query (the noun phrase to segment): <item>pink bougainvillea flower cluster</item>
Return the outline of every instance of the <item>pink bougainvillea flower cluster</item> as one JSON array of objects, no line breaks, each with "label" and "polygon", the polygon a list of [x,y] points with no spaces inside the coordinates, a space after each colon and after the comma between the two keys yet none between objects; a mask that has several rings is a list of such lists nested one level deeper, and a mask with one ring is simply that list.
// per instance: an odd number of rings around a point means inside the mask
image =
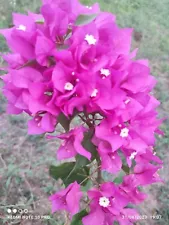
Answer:
[{"label": "pink bougainvillea flower cluster", "polygon": [[[130,171],[124,178],[122,184],[102,183],[99,188],[94,188],[88,191],[88,196],[90,200],[90,212],[82,220],[84,225],[107,225],[117,221],[122,225],[133,224],[133,220],[126,215],[132,215],[136,218],[137,212],[133,209],[127,208],[128,204],[138,204],[146,198],[145,194],[139,191],[138,187],[161,181],[157,171],[162,167],[162,162],[154,153],[155,134],[162,134],[158,127],[161,123],[156,110],[160,103],[151,93],[156,83],[155,78],[151,75],[147,60],[135,60],[137,49],[131,52],[132,29],[128,28],[121,29],[117,26],[115,16],[107,12],[101,12],[97,3],[92,6],[84,6],[76,0],[44,0],[39,14],[30,13],[26,15],[13,13],[13,28],[0,30],[0,34],[4,35],[11,52],[2,56],[8,65],[5,69],[8,73],[2,77],[4,83],[3,92],[8,101],[7,112],[11,114],[20,114],[24,112],[30,116],[28,123],[28,134],[34,134],[53,133],[63,114],[67,121],[78,115],[82,120],[82,124],[57,136],[47,136],[52,139],[57,138],[63,140],[56,157],[60,160],[73,158],[80,155],[92,161],[92,153],[81,144],[86,133],[92,131],[92,143],[95,147],[100,161],[100,169],[117,175],[122,168],[125,161]],[[82,195],[79,184],[76,182],[71,184],[65,189],[51,196],[53,212],[60,210],[67,210],[73,215],[79,212],[79,202]],[[88,18],[88,22],[84,23],[83,18]]]}]

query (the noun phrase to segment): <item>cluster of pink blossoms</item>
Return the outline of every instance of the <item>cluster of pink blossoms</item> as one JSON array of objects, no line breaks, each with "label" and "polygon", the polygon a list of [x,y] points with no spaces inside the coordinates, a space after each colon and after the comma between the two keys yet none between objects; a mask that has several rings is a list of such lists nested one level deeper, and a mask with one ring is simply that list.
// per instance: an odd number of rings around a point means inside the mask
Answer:
[{"label": "cluster of pink blossoms", "polygon": [[[29,134],[53,133],[59,121],[59,115],[64,115],[68,120],[79,114],[84,124],[53,138],[63,139],[63,143],[57,152],[57,158],[61,160],[75,157],[79,154],[90,161],[93,155],[82,144],[85,133],[93,131],[92,142],[95,146],[100,160],[100,169],[117,175],[125,161],[130,171],[129,175],[124,176],[122,184],[110,182],[100,184],[99,188],[93,188],[87,192],[90,201],[89,212],[82,220],[84,225],[112,225],[116,220],[121,225],[131,225],[138,213],[133,209],[126,207],[130,204],[137,204],[143,201],[146,196],[138,187],[161,181],[157,172],[162,166],[162,162],[155,154],[153,148],[155,144],[155,133],[162,133],[158,128],[162,121],[157,118],[156,108],[161,103],[152,96],[151,92],[156,83],[155,77],[151,76],[147,60],[134,60],[137,50],[130,52],[132,32],[129,28],[121,29],[117,26],[114,15],[106,12],[101,12],[97,3],[92,6],[83,6],[76,0],[44,0],[41,9],[41,14],[27,13],[29,15],[13,14],[13,27],[9,29],[4,29],[0,32],[6,39],[11,52],[3,56],[8,64],[6,69],[8,73],[2,77],[4,84],[3,92],[8,101],[7,113],[14,114],[26,113],[32,118],[28,123],[28,130]],[[79,203],[82,196],[80,185],[76,181],[63,190],[50,197],[53,212],[61,209],[70,212],[72,216],[79,212]]]}]

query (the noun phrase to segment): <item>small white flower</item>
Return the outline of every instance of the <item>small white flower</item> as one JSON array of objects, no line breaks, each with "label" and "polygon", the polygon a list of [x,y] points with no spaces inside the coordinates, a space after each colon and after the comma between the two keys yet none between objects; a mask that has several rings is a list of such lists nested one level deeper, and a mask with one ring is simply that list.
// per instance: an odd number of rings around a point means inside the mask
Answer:
[{"label": "small white flower", "polygon": [[124,103],[127,105],[130,101],[130,99],[127,99]]},{"label": "small white flower", "polygon": [[94,37],[95,36],[91,35],[87,34],[85,37],[85,42],[86,40],[88,44],[91,45],[95,45],[97,41]]},{"label": "small white flower", "polygon": [[74,86],[69,82],[67,82],[64,87],[64,89],[69,91],[73,90]]},{"label": "small white flower", "polygon": [[26,31],[26,26],[22,25],[18,25],[20,26],[16,28],[16,29],[24,31]]},{"label": "small white flower", "polygon": [[107,77],[110,75],[110,71],[111,70],[107,69],[102,68],[100,71],[102,76],[103,74],[106,78]]},{"label": "small white flower", "polygon": [[91,95],[91,97],[96,97],[98,92],[98,89],[94,89]]},{"label": "small white flower", "polygon": [[133,152],[130,156],[130,158],[129,156],[130,160],[134,159],[137,154],[137,152]]},{"label": "small white flower", "polygon": [[110,200],[106,197],[100,197],[99,201],[99,205],[106,208],[107,207],[109,206],[110,202]]},{"label": "small white flower", "polygon": [[129,129],[127,128],[123,128],[121,131],[120,136],[124,138],[124,137],[128,137]]},{"label": "small white flower", "polygon": [[75,74],[74,70],[72,73],[73,77]]}]

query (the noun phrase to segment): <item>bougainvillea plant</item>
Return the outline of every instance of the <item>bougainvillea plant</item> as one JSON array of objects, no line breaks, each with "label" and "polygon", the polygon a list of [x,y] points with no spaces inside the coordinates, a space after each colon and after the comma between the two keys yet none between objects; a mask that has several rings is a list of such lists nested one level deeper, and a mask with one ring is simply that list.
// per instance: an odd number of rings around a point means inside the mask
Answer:
[{"label": "bougainvillea plant", "polygon": [[[151,76],[147,60],[135,60],[137,50],[130,52],[132,33],[132,29],[128,28],[121,29],[117,26],[115,16],[107,12],[101,12],[97,3],[90,7],[81,5],[77,0],[44,0],[39,15],[28,11],[28,15],[13,13],[13,27],[9,29],[2,29],[0,33],[5,37],[11,52],[2,56],[9,65],[4,69],[8,73],[1,77],[4,83],[3,92],[8,101],[7,112],[11,114],[27,113],[30,117],[28,124],[28,133],[33,135],[46,134],[46,139],[61,139],[62,143],[57,152],[57,159],[64,162],[58,166],[50,166],[50,175],[56,179],[63,179],[63,189],[49,197],[52,204],[52,212],[66,209],[70,225],[110,225],[114,224],[131,225],[138,219],[138,213],[133,207],[145,200],[146,194],[141,191],[142,186],[162,181],[157,172],[162,166],[162,161],[157,157],[154,149],[155,141],[155,134],[161,134],[159,127],[162,121],[157,118],[158,114],[156,110],[160,103],[151,93],[156,83],[155,77]],[[54,132],[59,124],[64,128],[64,132],[56,135]],[[78,125],[72,126],[74,119],[78,117]],[[108,174],[109,179],[105,180],[104,173]]]}]

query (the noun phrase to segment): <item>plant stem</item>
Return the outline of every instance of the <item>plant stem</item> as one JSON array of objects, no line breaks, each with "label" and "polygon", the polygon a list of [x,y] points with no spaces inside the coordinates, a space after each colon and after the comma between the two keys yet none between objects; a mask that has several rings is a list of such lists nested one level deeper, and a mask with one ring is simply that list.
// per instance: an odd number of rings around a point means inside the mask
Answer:
[{"label": "plant stem", "polygon": [[99,167],[97,167],[97,169],[93,171],[90,175],[91,176],[86,177],[80,184],[81,186],[86,180],[91,179],[91,178],[99,169]]},{"label": "plant stem", "polygon": [[90,119],[84,119],[81,115],[77,115],[81,118],[81,120],[87,124],[90,129],[91,127],[92,129],[93,125],[90,121]]},{"label": "plant stem", "polygon": [[70,225],[70,222],[69,213],[65,211],[65,224],[63,225]]}]

